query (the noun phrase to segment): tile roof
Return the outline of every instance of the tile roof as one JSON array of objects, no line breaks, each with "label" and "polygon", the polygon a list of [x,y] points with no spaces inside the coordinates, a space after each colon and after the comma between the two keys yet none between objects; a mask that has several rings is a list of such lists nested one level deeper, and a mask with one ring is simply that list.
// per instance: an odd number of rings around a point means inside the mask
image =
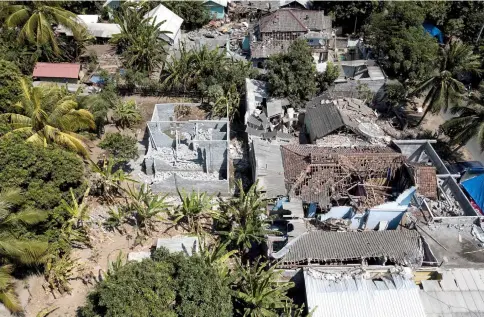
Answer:
[{"label": "tile roof", "polygon": [[63,78],[67,78],[78,79],[81,66],[80,64],[68,63],[44,63],[38,62],[35,66],[32,77],[40,77]]},{"label": "tile roof", "polygon": [[327,16],[325,16],[323,11],[289,9],[281,9],[273,13],[260,19],[259,26],[259,30],[261,33],[274,32],[306,32],[310,30],[322,31],[325,30],[331,32],[332,25],[331,18]]},{"label": "tile roof", "polygon": [[305,118],[306,128],[313,140],[312,141],[323,137],[345,126],[342,116],[336,105],[331,102],[324,105],[320,103],[325,99],[324,96],[319,96],[306,103],[306,113]]},{"label": "tile roof", "polygon": [[272,256],[281,259],[282,263],[291,264],[306,263],[310,262],[314,263],[327,264],[333,262],[338,262],[374,259],[385,257],[390,261],[399,265],[415,266],[420,267],[423,259],[423,250],[420,235],[417,231],[409,230],[366,231],[360,232],[331,232],[318,230],[306,233],[293,240],[280,251]]},{"label": "tile roof", "polygon": [[309,269],[303,272],[305,285],[308,310],[312,312],[311,317],[408,317],[422,317],[426,316],[419,294],[419,288],[411,278],[398,274],[389,274],[377,279],[368,279],[362,274],[351,276],[347,274],[331,274]]}]

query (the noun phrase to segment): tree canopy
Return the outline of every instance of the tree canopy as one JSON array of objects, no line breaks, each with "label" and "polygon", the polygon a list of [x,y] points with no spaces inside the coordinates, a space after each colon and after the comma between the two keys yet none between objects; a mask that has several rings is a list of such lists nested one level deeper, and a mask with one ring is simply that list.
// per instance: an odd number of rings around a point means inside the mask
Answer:
[{"label": "tree canopy", "polygon": [[184,20],[182,27],[186,30],[191,30],[195,29],[200,28],[205,25],[210,21],[210,14],[208,9],[204,2],[200,1],[163,1],[163,5],[165,6],[179,16]]},{"label": "tree canopy", "polygon": [[313,61],[312,53],[310,48],[304,40],[298,40],[290,45],[287,53],[271,56],[267,62],[267,76],[271,91],[274,96],[284,97],[289,99],[298,105],[302,105],[305,101],[310,99],[315,94],[317,89],[316,80],[316,67]]},{"label": "tree canopy", "polygon": [[188,257],[182,254],[171,254],[165,249],[158,249],[153,253],[152,258],[141,262],[130,262],[120,268],[101,282],[89,296],[86,306],[80,308],[80,316],[86,317],[103,316],[107,317],[114,316],[135,316],[144,317],[159,316],[188,317],[197,316],[201,317],[226,316],[232,316],[232,306],[229,289],[216,270],[207,264],[199,256]]},{"label": "tree canopy", "polygon": [[20,98],[21,90],[19,84],[20,79],[22,75],[20,71],[17,66],[13,63],[5,60],[0,60],[0,98],[1,102],[0,107],[0,112],[10,112],[15,111],[13,107]]}]

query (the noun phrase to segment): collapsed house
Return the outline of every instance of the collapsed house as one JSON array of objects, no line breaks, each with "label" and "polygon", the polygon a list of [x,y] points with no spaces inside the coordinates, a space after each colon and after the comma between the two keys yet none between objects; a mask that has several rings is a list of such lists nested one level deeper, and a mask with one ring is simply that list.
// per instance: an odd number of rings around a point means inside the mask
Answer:
[{"label": "collapsed house", "polygon": [[206,192],[214,194],[220,193],[225,194],[229,192],[228,165],[229,124],[227,119],[217,120],[197,120],[179,121],[175,112],[176,107],[196,107],[198,104],[156,104],[151,120],[147,125],[149,133],[149,146],[144,161],[146,173],[150,178],[151,187],[154,192],[175,193],[180,190]]},{"label": "collapsed house", "polygon": [[288,106],[289,102],[283,98],[275,98],[269,97],[267,82],[246,78],[246,93],[245,97],[246,111],[244,117],[244,122],[246,126],[246,132],[250,140],[256,138],[270,140],[274,140],[284,142],[289,142],[294,138],[292,134],[293,126],[297,123],[298,115],[292,108],[288,108],[286,112],[284,108]]},{"label": "collapsed house", "polygon": [[[324,95],[313,98],[311,101],[306,103],[306,112],[304,118],[304,127],[310,143],[317,144],[321,146],[346,146],[345,142],[348,142],[347,146],[356,146],[373,145],[384,146],[389,143],[391,139],[376,123],[378,117],[373,110],[366,106],[363,100],[352,98],[346,98],[330,100]],[[341,134],[335,143],[334,137],[331,136],[336,133]]]}]

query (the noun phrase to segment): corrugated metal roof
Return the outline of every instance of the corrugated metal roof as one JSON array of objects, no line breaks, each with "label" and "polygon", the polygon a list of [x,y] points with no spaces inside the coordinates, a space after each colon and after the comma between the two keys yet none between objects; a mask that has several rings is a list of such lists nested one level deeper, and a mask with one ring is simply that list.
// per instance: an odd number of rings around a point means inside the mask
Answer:
[{"label": "corrugated metal roof", "polygon": [[439,280],[422,281],[422,289],[420,293],[421,298],[427,317],[469,317],[484,316],[484,270],[480,269],[456,269],[442,272],[442,280],[438,281]]},{"label": "corrugated metal roof", "polygon": [[380,280],[374,280],[366,279],[360,276],[352,277],[349,276],[338,279],[330,278],[318,272],[310,270],[304,272],[304,277],[308,309],[310,311],[314,309],[313,317],[425,317],[424,309],[419,297],[419,290],[412,280],[407,279],[402,276],[394,274],[391,278],[383,278]]},{"label": "corrugated metal roof", "polygon": [[321,138],[345,126],[345,123],[338,108],[332,102],[322,105],[321,102],[324,98],[324,96],[319,96],[306,103],[306,114],[305,116],[306,128],[312,139],[311,141]]},{"label": "corrugated metal roof", "polygon": [[85,25],[89,33],[95,37],[102,38],[112,38],[113,35],[122,33],[121,32],[119,24],[101,23],[90,23]]},{"label": "corrugated metal roof", "polygon": [[420,236],[418,232],[412,230],[401,231],[390,230],[386,231],[342,232],[313,231],[303,235],[294,240],[291,245],[288,245],[276,254],[272,254],[274,258],[281,258],[282,263],[305,263],[309,261],[320,262],[333,262],[386,257],[388,260],[401,265],[413,265],[420,266],[423,258],[423,250],[421,245]]},{"label": "corrugated metal roof", "polygon": [[81,65],[76,63],[46,63],[38,62],[35,66],[32,77],[39,77],[60,78],[67,78],[78,79]]},{"label": "corrugated metal roof", "polygon": [[99,19],[99,15],[77,15],[77,18],[84,23],[97,23]]},{"label": "corrugated metal roof", "polygon": [[160,27],[160,30],[170,32],[165,35],[169,38],[174,41],[176,36],[180,29],[183,22],[183,19],[167,8],[161,4],[160,4],[144,16],[146,17],[153,17],[156,24],[160,22],[165,21]]},{"label": "corrugated metal roof", "polygon": [[286,195],[287,193],[284,181],[284,172],[282,162],[282,157],[279,144],[268,142],[267,141],[254,139],[253,142],[253,152],[255,159],[255,177],[259,180],[259,184],[266,192],[266,197],[275,197],[279,195]]},{"label": "corrugated metal roof", "polygon": [[156,248],[165,247],[171,252],[183,252],[189,254],[187,255],[192,255],[192,251],[195,246],[195,251],[199,251],[198,241],[198,237],[178,236],[179,237],[165,238],[157,238]]}]

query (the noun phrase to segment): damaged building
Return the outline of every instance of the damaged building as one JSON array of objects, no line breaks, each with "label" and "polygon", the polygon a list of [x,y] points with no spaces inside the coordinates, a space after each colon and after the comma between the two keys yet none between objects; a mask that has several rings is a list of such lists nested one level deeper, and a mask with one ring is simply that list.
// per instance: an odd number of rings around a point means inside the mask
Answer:
[{"label": "damaged building", "polygon": [[144,159],[146,174],[150,176],[151,187],[154,192],[175,193],[179,190],[207,192],[213,194],[225,194],[229,193],[228,166],[229,123],[227,119],[217,120],[196,120],[180,121],[176,115],[175,107],[197,107],[197,104],[156,104],[151,121],[147,123],[149,134],[149,145],[147,153]]}]

